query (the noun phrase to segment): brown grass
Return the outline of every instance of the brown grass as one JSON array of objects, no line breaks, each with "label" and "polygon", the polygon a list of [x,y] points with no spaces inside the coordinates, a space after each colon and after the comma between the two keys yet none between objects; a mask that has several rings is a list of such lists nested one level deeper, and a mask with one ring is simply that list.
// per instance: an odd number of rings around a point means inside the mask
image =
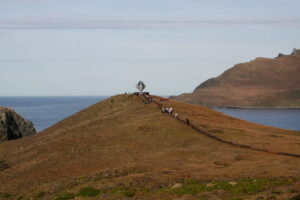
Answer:
[{"label": "brown grass", "polygon": [[[142,102],[143,98],[130,95],[117,95],[94,105],[67,118],[42,132],[36,135],[0,144],[0,158],[10,167],[0,172],[0,194],[12,194],[15,199],[19,194],[26,198],[30,198],[40,192],[46,193],[43,198],[48,199],[63,191],[79,191],[82,186],[91,185],[100,188],[116,187],[119,183],[153,188],[168,187],[176,182],[190,177],[200,180],[234,180],[242,178],[278,178],[287,179],[292,177],[297,181],[300,177],[300,159],[242,149],[218,142],[196,132],[189,127],[162,113],[155,104],[146,104]],[[278,129],[246,122],[200,106],[186,104],[170,100],[161,102],[166,106],[174,108],[179,113],[181,118],[189,118],[192,123],[210,133],[224,139],[235,142],[275,151],[300,154],[300,141],[299,132]],[[165,193],[161,196],[156,194],[155,198],[159,199],[169,195]],[[158,102],[160,97],[154,97]],[[139,188],[137,194],[143,189]]]},{"label": "brown grass", "polygon": [[300,108],[300,55],[294,55],[292,56],[285,56],[272,59],[268,58],[258,58],[249,62],[238,64],[227,70],[219,76],[208,80],[198,86],[193,92],[180,95],[172,98],[184,102],[204,105],[214,107],[256,107],[295,108]]}]

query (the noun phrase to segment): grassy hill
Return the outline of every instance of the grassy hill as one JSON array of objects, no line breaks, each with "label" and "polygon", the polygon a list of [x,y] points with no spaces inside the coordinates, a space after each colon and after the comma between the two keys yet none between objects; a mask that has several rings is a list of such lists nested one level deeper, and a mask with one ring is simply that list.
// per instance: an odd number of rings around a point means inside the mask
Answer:
[{"label": "grassy hill", "polygon": [[173,99],[184,102],[203,105],[211,107],[231,107],[276,108],[300,108],[300,55],[289,55],[278,57],[273,59],[269,58],[257,58],[249,62],[238,64],[227,70],[219,76],[208,80],[199,85],[193,92],[171,97]]},{"label": "grassy hill", "polygon": [[[300,158],[257,151],[224,143],[200,133],[185,124],[162,112],[155,103],[143,104],[144,97],[129,95],[117,95],[93,105],[63,120],[51,127],[35,135],[0,144],[0,199],[94,199],[262,199],[266,198],[287,199],[300,194]],[[171,100],[165,101],[159,97],[153,97],[156,101],[174,109],[182,120],[188,118],[192,124],[207,133],[223,140],[275,152],[282,152],[300,154],[300,133],[298,132],[273,128],[242,121],[204,107],[187,104]]]}]

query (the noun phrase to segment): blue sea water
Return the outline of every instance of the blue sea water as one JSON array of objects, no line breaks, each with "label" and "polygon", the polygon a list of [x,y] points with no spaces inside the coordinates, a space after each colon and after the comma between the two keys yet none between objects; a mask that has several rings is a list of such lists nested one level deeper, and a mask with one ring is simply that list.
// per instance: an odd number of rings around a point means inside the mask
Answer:
[{"label": "blue sea water", "polygon": [[76,96],[72,97],[0,97],[0,106],[12,108],[24,118],[32,121],[38,132],[71,115],[93,104],[106,98],[108,98],[104,96]]},{"label": "blue sea water", "polygon": [[[77,96],[75,97],[0,97],[0,106],[12,108],[26,119],[31,120],[34,124],[37,130],[40,131],[73,114],[93,104],[108,97],[105,96]],[[287,129],[296,130],[300,130],[300,109],[216,109],[216,110],[235,117],[255,123]]]},{"label": "blue sea water", "polygon": [[237,118],[256,123],[275,127],[292,130],[296,130],[300,131],[300,109],[246,109],[226,108],[222,108],[216,109],[214,110],[216,110]]}]

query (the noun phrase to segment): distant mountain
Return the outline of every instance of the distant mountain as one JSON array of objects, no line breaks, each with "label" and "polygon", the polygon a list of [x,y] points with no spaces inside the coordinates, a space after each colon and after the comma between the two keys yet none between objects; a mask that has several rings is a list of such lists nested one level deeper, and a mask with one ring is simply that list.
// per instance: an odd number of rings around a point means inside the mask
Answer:
[{"label": "distant mountain", "polygon": [[36,133],[36,131],[31,121],[25,119],[14,111],[14,110],[8,108],[0,107],[0,143],[4,141],[21,138],[21,137],[31,135]]},{"label": "distant mountain", "polygon": [[[259,151],[256,149],[264,149],[268,151],[300,154],[299,146],[300,142],[299,132],[263,126],[240,120],[201,106],[188,104],[154,96],[153,100],[167,108],[172,107],[182,121],[162,112],[158,104],[145,102],[145,98],[141,96],[127,95],[117,95],[95,104],[61,121],[36,135],[0,144],[0,199],[47,199],[56,200],[69,199],[112,200],[116,199],[129,200],[154,200],[177,199],[186,200],[209,199],[250,199],[254,199],[258,196],[266,197],[270,194],[278,199],[286,199],[297,194],[289,192],[285,195],[284,191],[298,190],[300,181],[300,159],[296,157]],[[282,192],[274,194],[274,190]],[[187,117],[190,122],[187,126]],[[195,127],[203,132],[196,131]]]},{"label": "distant mountain", "polygon": [[300,49],[294,49],[291,55],[280,54],[275,58],[257,58],[249,62],[238,64],[227,70],[218,77],[209,79],[201,84],[191,93],[187,93],[176,96],[172,96],[169,98],[176,100],[194,104],[199,104],[211,107],[246,107],[257,108],[261,107],[266,108],[300,108]]}]

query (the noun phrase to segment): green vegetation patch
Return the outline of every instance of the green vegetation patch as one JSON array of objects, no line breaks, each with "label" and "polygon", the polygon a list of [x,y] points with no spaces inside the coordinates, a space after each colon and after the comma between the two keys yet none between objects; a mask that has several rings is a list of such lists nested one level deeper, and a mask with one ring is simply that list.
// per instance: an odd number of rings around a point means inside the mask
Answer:
[{"label": "green vegetation patch", "polygon": [[78,193],[76,194],[68,192],[62,193],[55,197],[54,200],[67,200],[74,199],[74,198],[79,196],[84,197],[94,197],[98,195],[101,191],[97,189],[90,187],[85,187],[81,189],[80,189]]},{"label": "green vegetation patch", "polygon": [[78,192],[76,196],[89,197],[93,197],[98,195],[101,191],[98,189],[97,189],[90,187],[85,187],[83,188]]},{"label": "green vegetation patch", "polygon": [[234,194],[255,194],[265,190],[268,188],[284,185],[284,184],[288,183],[288,180],[270,179],[240,179],[237,183],[236,185],[229,187],[230,192]]},{"label": "green vegetation patch", "polygon": [[291,200],[300,200],[300,194],[299,194],[295,196],[290,199]]},{"label": "green vegetation patch", "polygon": [[39,192],[35,195],[36,196],[34,197],[39,199],[43,197],[43,195],[44,197],[46,193],[42,191]]},{"label": "green vegetation patch", "polygon": [[229,197],[234,198],[238,198],[245,195],[249,195],[256,194],[265,190],[269,188],[280,186],[289,183],[289,180],[269,179],[241,179],[237,181],[230,181],[232,182],[224,181],[213,181],[209,182],[201,183],[196,180],[190,180],[183,181],[182,187],[178,188],[163,188],[156,192],[161,193],[165,193],[174,194],[179,196],[188,194],[192,195],[196,195],[202,192],[207,192],[217,190],[221,190],[225,191],[224,195],[229,198]]},{"label": "green vegetation patch", "polygon": [[[176,196],[191,195],[197,198],[204,194],[209,194],[220,195],[219,197],[223,199],[230,200],[237,200],[254,195],[267,190],[272,190],[274,195],[270,197],[270,199],[276,197],[275,195],[282,193],[275,190],[279,186],[280,186],[292,183],[295,180],[285,179],[270,179],[260,178],[258,179],[241,179],[233,181],[218,180],[210,181],[199,181],[195,179],[186,179],[179,182],[175,184],[171,187],[162,186],[161,188],[151,189],[133,187],[129,186],[131,184],[121,184],[117,186],[100,190],[95,188],[89,187],[85,187],[79,190],[77,194],[69,193],[61,194],[54,199],[57,200],[64,200],[73,199],[76,197],[94,197],[101,193],[103,194],[121,197],[125,197],[129,198],[137,196],[137,193],[149,196],[162,196],[166,197],[171,196]],[[296,197],[292,200],[299,200]]]},{"label": "green vegetation patch", "polygon": [[9,193],[0,193],[0,198],[7,199],[9,199],[13,197],[13,195]]},{"label": "green vegetation patch", "polygon": [[136,193],[135,190],[128,188],[124,186],[119,186],[112,188],[109,192],[109,193],[114,194],[120,194],[127,197],[134,197]]}]

